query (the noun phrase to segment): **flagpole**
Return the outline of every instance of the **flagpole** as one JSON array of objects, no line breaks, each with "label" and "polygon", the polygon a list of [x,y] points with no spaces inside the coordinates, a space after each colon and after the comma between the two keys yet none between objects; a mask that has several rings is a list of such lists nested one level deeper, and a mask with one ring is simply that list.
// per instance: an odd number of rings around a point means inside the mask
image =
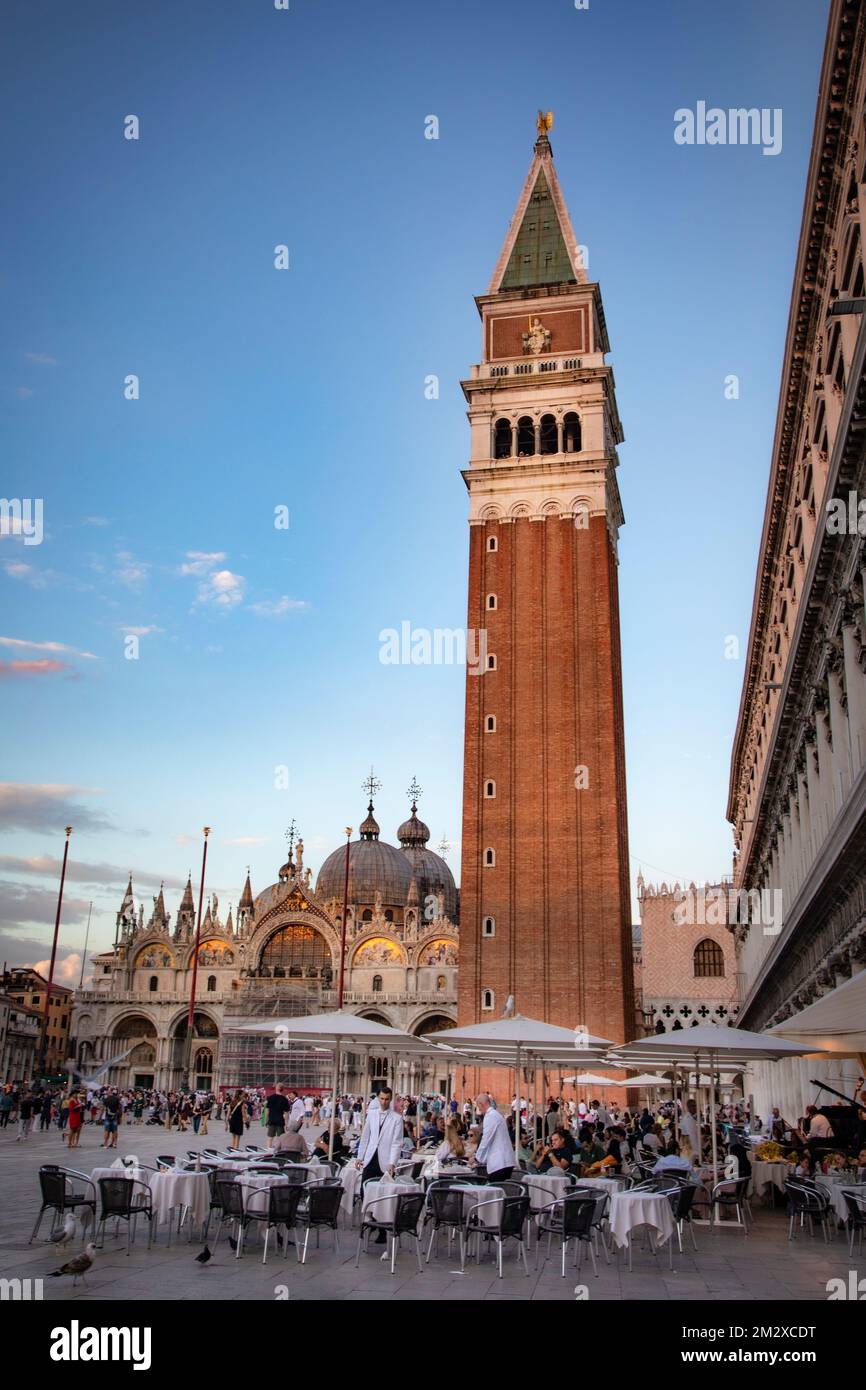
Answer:
[{"label": "flagpole", "polygon": [[208,838],[210,827],[203,827],[204,840],[198,911],[193,962],[193,969],[190,1001],[187,1024],[188,1039],[189,1043],[187,1072],[188,1078],[188,1088],[192,1091],[193,1047],[193,1039],[197,976],[199,950]]},{"label": "flagpole", "polygon": [[48,982],[43,1018],[39,1071],[40,1075],[44,1074],[48,1040],[49,1013],[53,983],[65,878],[68,857],[69,841],[72,831],[72,827],[68,825],[65,829],[65,842],[57,904]]},{"label": "flagpole", "polygon": [[79,990],[83,989],[83,982],[90,928],[92,909],[92,900],[89,904],[88,917],[86,930],[85,941],[83,952],[79,984]]}]

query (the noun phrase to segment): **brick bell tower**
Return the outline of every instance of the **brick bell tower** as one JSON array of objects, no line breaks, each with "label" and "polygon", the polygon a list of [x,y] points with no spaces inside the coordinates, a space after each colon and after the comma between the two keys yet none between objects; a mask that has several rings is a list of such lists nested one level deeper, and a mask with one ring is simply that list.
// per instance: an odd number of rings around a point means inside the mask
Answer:
[{"label": "brick bell tower", "polygon": [[470,545],[468,626],[476,635],[467,650],[479,652],[478,667],[467,667],[462,859],[459,1021],[464,1024],[499,1018],[510,995],[517,1012],[624,1042],[635,1035],[616,538],[623,519],[616,477],[618,443],[623,441],[599,285],[589,282],[556,175],[548,135],[553,117],[540,114],[533,160],[488,290],[476,300],[482,322],[482,361],[463,384],[471,430],[471,460],[463,475],[469,494]]}]

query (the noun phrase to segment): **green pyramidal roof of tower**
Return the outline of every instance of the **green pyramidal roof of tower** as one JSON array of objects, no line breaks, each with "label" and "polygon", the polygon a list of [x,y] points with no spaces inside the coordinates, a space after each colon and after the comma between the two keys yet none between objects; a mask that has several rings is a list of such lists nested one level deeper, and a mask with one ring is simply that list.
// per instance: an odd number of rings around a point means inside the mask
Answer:
[{"label": "green pyramidal roof of tower", "polygon": [[543,167],[539,172],[500,286],[504,290],[568,282],[575,283],[576,279]]}]

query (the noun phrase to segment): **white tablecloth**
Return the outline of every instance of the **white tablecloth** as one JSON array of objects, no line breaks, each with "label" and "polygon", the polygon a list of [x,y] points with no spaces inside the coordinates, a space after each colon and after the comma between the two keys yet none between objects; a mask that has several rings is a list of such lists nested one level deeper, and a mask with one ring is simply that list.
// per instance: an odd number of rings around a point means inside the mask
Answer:
[{"label": "white tablecloth", "polygon": [[[128,1168],[122,1167],[101,1167],[93,1169],[90,1176],[96,1188],[97,1210],[98,1214],[97,1219],[101,1218],[101,1192],[99,1186],[99,1179],[104,1178],[121,1178],[135,1180],[149,1186],[149,1179],[156,1175],[147,1170],[138,1168]],[[74,1184],[75,1179],[69,1180]]]},{"label": "white tablecloth", "polygon": [[768,1199],[770,1194],[769,1189],[774,1186],[784,1194],[786,1180],[793,1175],[793,1168],[784,1161],[774,1161],[752,1160],[752,1173],[751,1190],[757,1197],[761,1197],[766,1193]]},{"label": "white tablecloth", "polygon": [[618,1175],[611,1178],[595,1177],[578,1178],[577,1187],[588,1187],[609,1192],[611,1196],[618,1191],[625,1189],[629,1179]]},{"label": "white tablecloth", "polygon": [[531,1210],[536,1212],[553,1202],[565,1196],[573,1187],[573,1183],[568,1174],[562,1173],[547,1172],[542,1174],[528,1173],[523,1175],[526,1180]]},{"label": "white tablecloth", "polygon": [[483,1207],[477,1213],[477,1220],[480,1225],[486,1227],[498,1227],[502,1213],[502,1203],[505,1196],[504,1189],[494,1186],[483,1186],[476,1184],[462,1184],[454,1183],[450,1190],[460,1191],[463,1195],[463,1202],[462,1206],[464,1221],[471,1219],[477,1208],[483,1203],[493,1203]]},{"label": "white tablecloth", "polygon": [[396,1212],[396,1199],[401,1194],[423,1192],[421,1184],[406,1180],[381,1179],[366,1183],[364,1190],[362,1204],[362,1214],[366,1214],[370,1203],[379,1198],[388,1197],[394,1199],[389,1201],[377,1201],[370,1214],[372,1219],[378,1222],[393,1222]]},{"label": "white tablecloth", "polygon": [[242,1186],[243,1194],[244,1210],[249,1213],[266,1214],[268,1209],[269,1201],[269,1189],[275,1185],[288,1186],[287,1180],[283,1174],[238,1174],[236,1180]]},{"label": "white tablecloth", "polygon": [[203,1222],[207,1219],[210,1201],[210,1186],[208,1174],[204,1172],[178,1173],[170,1171],[162,1171],[152,1175],[150,1184],[154,1217],[158,1226],[169,1221],[171,1210],[183,1206],[188,1206],[193,1223]]},{"label": "white tablecloth", "polygon": [[656,1230],[661,1245],[674,1234],[675,1226],[668,1198],[649,1193],[628,1191],[614,1193],[611,1198],[609,1219],[611,1234],[616,1245],[621,1248],[627,1247],[631,1231],[639,1226],[646,1225]]},{"label": "white tablecloth", "polygon": [[848,1209],[844,1197],[844,1191],[848,1190],[857,1196],[862,1204],[866,1203],[866,1184],[857,1184],[850,1179],[843,1178],[832,1175],[821,1175],[816,1178],[816,1186],[828,1196],[833,1210],[839,1220],[846,1221],[848,1217]]}]

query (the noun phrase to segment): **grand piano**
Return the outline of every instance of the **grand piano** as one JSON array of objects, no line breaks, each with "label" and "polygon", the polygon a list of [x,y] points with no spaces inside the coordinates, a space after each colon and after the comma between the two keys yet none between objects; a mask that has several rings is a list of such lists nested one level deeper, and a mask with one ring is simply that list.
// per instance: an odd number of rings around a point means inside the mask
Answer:
[{"label": "grand piano", "polygon": [[842,1152],[855,1156],[866,1143],[866,1110],[856,1097],[849,1097],[837,1091],[825,1082],[812,1080],[811,1084],[816,1086],[820,1092],[825,1091],[837,1097],[842,1104],[836,1103],[817,1106],[818,1113],[826,1117],[832,1128],[834,1138],[819,1146],[824,1150]]}]

